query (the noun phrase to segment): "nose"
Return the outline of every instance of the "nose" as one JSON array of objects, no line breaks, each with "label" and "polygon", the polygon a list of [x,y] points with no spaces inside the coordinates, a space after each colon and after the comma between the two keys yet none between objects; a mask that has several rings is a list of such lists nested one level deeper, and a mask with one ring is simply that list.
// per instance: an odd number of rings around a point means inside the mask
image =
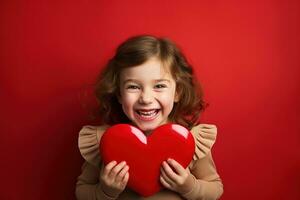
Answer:
[{"label": "nose", "polygon": [[152,91],[150,89],[146,89],[143,91],[142,92],[140,96],[139,101],[140,104],[150,104],[154,101],[153,100],[154,97]]}]

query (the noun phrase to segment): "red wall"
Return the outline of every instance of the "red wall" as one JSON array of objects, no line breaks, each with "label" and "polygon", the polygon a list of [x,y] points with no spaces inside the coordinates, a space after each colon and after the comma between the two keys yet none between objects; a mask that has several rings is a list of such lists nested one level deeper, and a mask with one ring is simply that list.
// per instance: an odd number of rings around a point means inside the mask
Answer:
[{"label": "red wall", "polygon": [[93,81],[96,74],[119,43],[129,36],[144,33],[167,36],[176,41],[182,48],[195,68],[198,78],[202,81],[210,106],[202,117],[204,122],[217,124],[219,133],[217,142],[214,148],[214,157],[225,186],[223,200],[278,199],[300,199],[300,130],[299,119],[300,105],[299,84],[300,64],[299,52],[300,48],[300,5],[299,1],[245,1],[182,1],[118,1],[114,0],[106,1],[18,1],[9,0],[0,2],[1,24],[0,90],[1,98],[1,129],[0,144],[1,167],[0,199],[10,200],[25,199],[35,200],[44,199],[74,199],[75,182],[83,161],[77,148],[77,135],[82,125],[91,123],[81,104],[90,101],[83,93]]}]

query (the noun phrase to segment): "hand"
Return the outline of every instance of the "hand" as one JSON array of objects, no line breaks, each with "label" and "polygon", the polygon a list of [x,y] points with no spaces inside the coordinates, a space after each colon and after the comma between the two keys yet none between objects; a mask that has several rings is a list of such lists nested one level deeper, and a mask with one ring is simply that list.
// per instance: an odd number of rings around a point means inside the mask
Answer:
[{"label": "hand", "polygon": [[173,191],[183,194],[187,193],[192,190],[194,183],[194,178],[192,174],[190,173],[189,168],[185,169],[176,161],[172,159],[167,159],[169,160],[162,162],[160,181],[163,186]]},{"label": "hand", "polygon": [[127,163],[124,161],[120,162],[118,165],[116,161],[111,161],[111,162],[106,165],[107,166],[102,166],[101,172],[100,175],[100,181],[101,187],[104,193],[109,196],[113,197],[117,197],[125,188],[129,179],[129,172],[128,174],[129,166],[125,164]]},{"label": "hand", "polygon": [[216,125],[210,124],[199,124],[200,128],[200,131],[206,133],[213,135],[211,136],[216,136],[217,134],[217,129]]}]

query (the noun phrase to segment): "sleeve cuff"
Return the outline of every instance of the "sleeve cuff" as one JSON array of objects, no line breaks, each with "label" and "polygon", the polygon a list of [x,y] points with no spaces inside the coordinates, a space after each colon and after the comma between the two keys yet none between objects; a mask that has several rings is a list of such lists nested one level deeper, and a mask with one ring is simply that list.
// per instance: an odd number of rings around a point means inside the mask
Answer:
[{"label": "sleeve cuff", "polygon": [[97,184],[96,196],[98,200],[115,200],[119,197],[117,196],[118,197],[113,197],[106,194],[102,189],[100,183]]},{"label": "sleeve cuff", "polygon": [[196,183],[196,179],[194,175],[192,175],[193,181],[193,186],[191,190],[188,192],[180,195],[186,199],[190,199],[193,195],[194,196],[195,191],[197,191],[197,185],[199,184]]}]

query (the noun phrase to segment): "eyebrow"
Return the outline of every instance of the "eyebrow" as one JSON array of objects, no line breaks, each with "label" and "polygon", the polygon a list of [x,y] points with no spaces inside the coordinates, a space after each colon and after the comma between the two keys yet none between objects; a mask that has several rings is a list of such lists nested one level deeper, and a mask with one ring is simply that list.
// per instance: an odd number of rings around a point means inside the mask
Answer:
[{"label": "eyebrow", "polygon": [[[141,82],[139,80],[135,79],[125,79],[127,80],[123,81],[123,85],[124,84],[128,82]],[[160,82],[166,81],[170,83],[171,81],[168,79],[155,79],[154,81],[155,83]]]}]

